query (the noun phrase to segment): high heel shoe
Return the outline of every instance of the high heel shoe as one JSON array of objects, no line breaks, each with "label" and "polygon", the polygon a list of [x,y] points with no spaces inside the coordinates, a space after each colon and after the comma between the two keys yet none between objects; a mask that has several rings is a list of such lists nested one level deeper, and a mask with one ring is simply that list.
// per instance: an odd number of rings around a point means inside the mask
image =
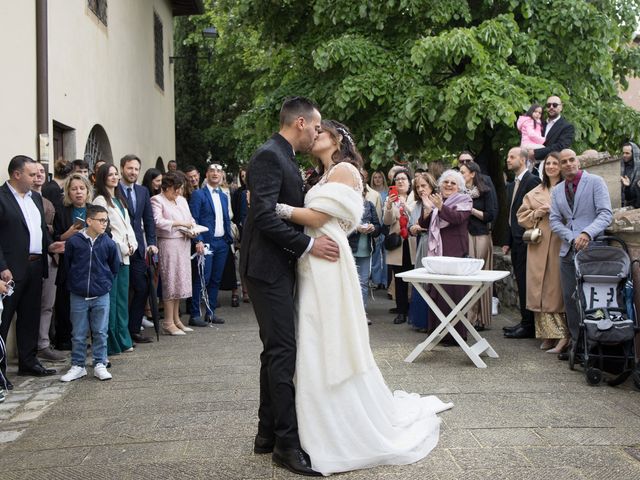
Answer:
[{"label": "high heel shoe", "polygon": [[176,327],[184,333],[185,332],[191,332],[195,331],[191,328],[186,326],[179,320],[174,320],[174,323],[175,327]]},{"label": "high heel shoe", "polygon": [[563,353],[568,349],[569,345],[569,340],[568,338],[564,338],[559,340],[555,347],[551,349],[546,351],[546,353],[555,354],[559,354]]},{"label": "high heel shoe", "polygon": [[165,335],[178,336],[182,335],[186,335],[185,332],[178,328],[174,325],[165,326],[163,325],[162,329],[162,333]]}]

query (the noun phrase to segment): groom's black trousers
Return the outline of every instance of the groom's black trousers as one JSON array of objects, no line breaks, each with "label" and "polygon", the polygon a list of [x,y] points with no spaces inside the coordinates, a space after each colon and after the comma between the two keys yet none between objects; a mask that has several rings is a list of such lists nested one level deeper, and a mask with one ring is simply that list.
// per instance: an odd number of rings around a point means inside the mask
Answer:
[{"label": "groom's black trousers", "polygon": [[260,398],[258,435],[267,438],[274,438],[277,446],[284,449],[299,448],[299,442],[295,404],[295,393],[293,381],[296,359],[296,347],[294,317],[294,270],[282,276],[272,284],[247,276],[245,282],[258,321],[260,337],[263,344],[263,350],[260,357]]}]

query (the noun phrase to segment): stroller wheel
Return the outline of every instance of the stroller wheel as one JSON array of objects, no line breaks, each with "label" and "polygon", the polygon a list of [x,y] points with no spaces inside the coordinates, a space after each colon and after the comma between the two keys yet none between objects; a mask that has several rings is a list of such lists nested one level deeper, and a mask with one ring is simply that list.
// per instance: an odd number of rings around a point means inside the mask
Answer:
[{"label": "stroller wheel", "polygon": [[596,385],[600,383],[602,379],[602,373],[599,369],[593,368],[588,368],[586,371],[586,378],[587,382],[591,385]]},{"label": "stroller wheel", "polygon": [[575,366],[575,359],[576,353],[574,348],[570,348],[570,349],[568,353],[569,357],[568,360],[569,368],[570,370],[574,370]]}]

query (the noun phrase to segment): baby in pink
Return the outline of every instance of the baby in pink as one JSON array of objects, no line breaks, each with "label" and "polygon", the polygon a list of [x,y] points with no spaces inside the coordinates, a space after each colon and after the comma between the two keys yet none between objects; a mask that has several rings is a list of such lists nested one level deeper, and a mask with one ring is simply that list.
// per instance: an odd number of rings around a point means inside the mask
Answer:
[{"label": "baby in pink", "polygon": [[526,114],[519,117],[517,121],[517,127],[521,134],[521,147],[531,149],[543,148],[544,146],[545,137],[543,136],[541,120],[542,114],[542,107],[538,105],[534,104],[527,112]]}]

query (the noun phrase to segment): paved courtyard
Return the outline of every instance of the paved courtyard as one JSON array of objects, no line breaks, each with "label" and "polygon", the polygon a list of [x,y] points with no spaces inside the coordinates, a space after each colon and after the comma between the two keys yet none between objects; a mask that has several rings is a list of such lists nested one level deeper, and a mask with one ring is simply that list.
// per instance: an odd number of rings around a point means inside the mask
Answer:
[{"label": "paved courtyard", "polygon": [[[259,338],[251,306],[243,305],[239,308],[222,307],[219,312],[228,322],[218,328],[202,328],[184,337],[161,337],[160,342],[137,347],[134,353],[112,357],[114,380],[102,383],[90,376],[67,385],[57,378],[39,379],[11,376],[16,388],[0,406],[0,479],[200,479],[275,479],[296,477],[273,465],[268,455],[253,455],[251,442],[257,426]],[[509,322],[508,315],[495,316],[492,328],[484,333],[501,358],[487,359],[488,369],[476,369],[459,348],[437,347],[432,353],[423,354],[411,365],[402,360],[424,336],[391,323],[390,300],[378,299],[370,305],[372,349],[390,388],[437,395],[444,401],[453,401],[456,407],[444,413],[439,446],[424,460],[411,466],[379,468],[339,475],[346,479],[564,479],[640,479],[640,393],[628,382],[619,388],[587,386],[583,374],[569,371],[565,363],[539,349],[536,340],[505,340],[500,328]],[[223,295],[222,302],[228,306],[229,298]]]}]

